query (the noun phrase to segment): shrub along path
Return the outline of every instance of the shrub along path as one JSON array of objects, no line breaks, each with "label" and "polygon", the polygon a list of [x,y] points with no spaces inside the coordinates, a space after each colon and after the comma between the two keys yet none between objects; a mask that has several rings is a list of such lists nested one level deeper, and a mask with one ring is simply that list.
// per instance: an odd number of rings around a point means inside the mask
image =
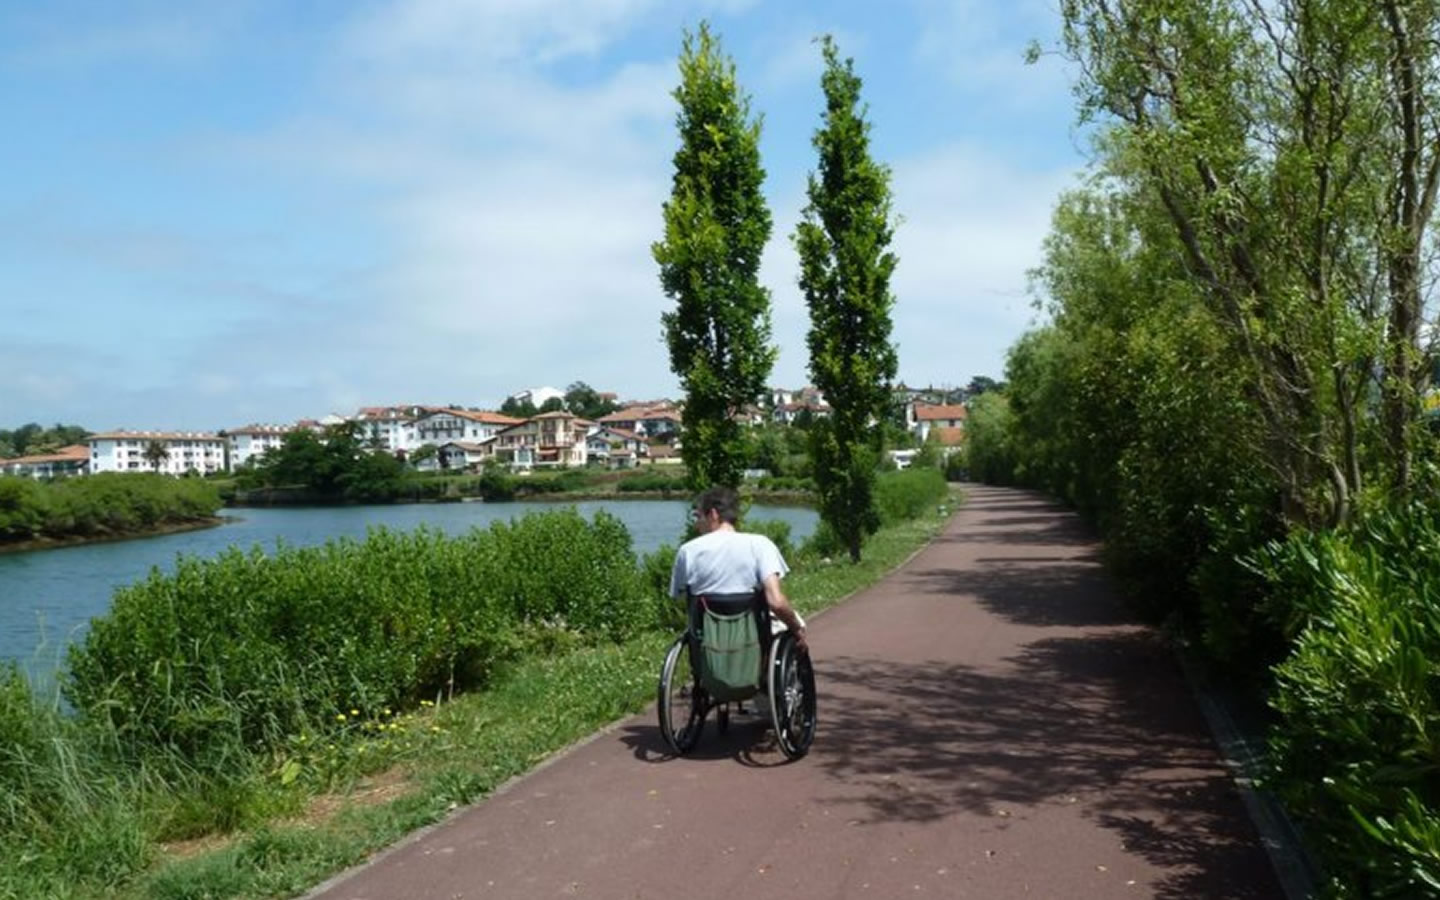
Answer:
[{"label": "shrub along path", "polygon": [[317,889],[314,898],[507,898],[561,897],[636,898],[1062,897],[1272,898],[1283,894],[1178,668],[1157,634],[1126,616],[1097,564],[1097,546],[1074,517],[1025,492],[977,486],[943,534],[899,571],[816,619],[811,630],[819,684],[821,728],[809,757],[785,766],[757,719],[735,719],[728,735],[718,738],[710,727],[693,758],[668,758],[651,712],[626,720],[435,828]]}]

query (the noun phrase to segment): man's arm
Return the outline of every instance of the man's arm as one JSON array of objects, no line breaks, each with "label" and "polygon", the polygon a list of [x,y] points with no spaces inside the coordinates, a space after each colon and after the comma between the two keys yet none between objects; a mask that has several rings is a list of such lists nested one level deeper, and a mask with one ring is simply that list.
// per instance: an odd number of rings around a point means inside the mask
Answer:
[{"label": "man's arm", "polygon": [[808,643],[806,637],[806,629],[783,592],[778,574],[772,574],[766,576],[762,582],[767,602],[771,610],[787,627],[794,637],[801,652],[808,652]]}]

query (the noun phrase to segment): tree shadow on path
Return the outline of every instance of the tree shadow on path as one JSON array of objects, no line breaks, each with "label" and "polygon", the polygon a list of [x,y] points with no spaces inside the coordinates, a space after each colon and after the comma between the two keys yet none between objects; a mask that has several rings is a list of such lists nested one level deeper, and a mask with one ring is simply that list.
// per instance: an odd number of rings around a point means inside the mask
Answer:
[{"label": "tree shadow on path", "polygon": [[1101,635],[1043,640],[1027,646],[1004,675],[941,662],[905,663],[853,657],[825,660],[821,672],[822,724],[817,761],[835,781],[836,791],[826,799],[862,822],[930,822],[957,815],[996,817],[997,827],[1006,827],[1005,812],[1019,817],[1051,805],[1074,805],[1083,816],[1118,834],[1126,849],[1168,873],[1155,896],[1168,898],[1276,896],[1270,868],[1200,720],[1176,682],[1167,650],[1146,630],[1119,627]]}]

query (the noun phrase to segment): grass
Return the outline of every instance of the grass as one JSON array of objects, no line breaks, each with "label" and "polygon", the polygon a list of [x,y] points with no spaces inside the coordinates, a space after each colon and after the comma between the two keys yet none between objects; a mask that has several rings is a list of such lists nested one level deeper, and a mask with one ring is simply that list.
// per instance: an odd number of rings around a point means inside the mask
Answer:
[{"label": "grass", "polygon": [[[620,644],[584,647],[515,664],[487,689],[407,714],[358,722],[338,741],[306,746],[303,738],[270,768],[234,787],[243,814],[235,815],[236,830],[225,836],[204,836],[203,822],[193,829],[197,837],[147,847],[152,862],[141,874],[118,885],[103,873],[81,881],[56,875],[59,865],[36,866],[34,878],[25,877],[23,864],[0,880],[0,897],[54,896],[84,900],[101,897],[197,900],[295,896],[424,826],[486,796],[560,750],[615,721],[645,709],[653,700],[656,672],[671,633],[648,633]],[[933,511],[919,519],[883,529],[867,543],[862,563],[799,557],[786,583],[787,593],[802,612],[815,613],[876,582],[927,543],[943,525],[948,515]],[[185,802],[169,798],[162,831],[185,835]],[[135,828],[133,818],[118,827]]]}]

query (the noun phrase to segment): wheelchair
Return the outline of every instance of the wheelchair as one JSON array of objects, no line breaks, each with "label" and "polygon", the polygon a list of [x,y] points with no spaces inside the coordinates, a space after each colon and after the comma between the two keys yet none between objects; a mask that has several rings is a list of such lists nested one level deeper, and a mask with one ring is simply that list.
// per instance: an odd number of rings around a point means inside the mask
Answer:
[{"label": "wheelchair", "polygon": [[687,627],[668,649],[660,674],[657,702],[660,731],[674,753],[683,757],[697,746],[710,711],[716,711],[716,729],[723,734],[728,728],[731,706],[765,695],[777,744],[787,761],[800,758],[809,750],[816,730],[816,695],[814,675],[809,655],[798,650],[794,636],[777,622],[773,624],[763,590],[750,594],[688,596],[687,601]]}]

